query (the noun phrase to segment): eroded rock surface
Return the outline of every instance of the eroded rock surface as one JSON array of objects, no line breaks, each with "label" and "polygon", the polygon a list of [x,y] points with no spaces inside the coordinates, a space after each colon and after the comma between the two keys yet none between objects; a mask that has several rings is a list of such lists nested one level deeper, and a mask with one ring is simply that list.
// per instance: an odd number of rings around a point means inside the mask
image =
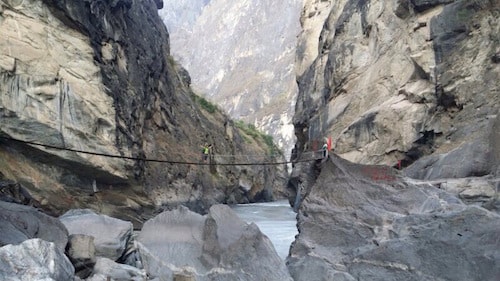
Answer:
[{"label": "eroded rock surface", "polygon": [[74,276],[74,268],[68,258],[64,255],[64,251],[57,247],[56,244],[36,238],[25,241],[18,245],[8,245],[0,248],[0,275],[0,279],[5,280],[19,281],[30,280],[73,280]]},{"label": "eroded rock surface", "polygon": [[[495,280],[500,256],[498,241],[494,238],[499,229],[498,203],[500,155],[499,144],[499,69],[496,58],[499,51],[500,7],[499,1],[420,1],[416,0],[374,1],[306,1],[301,19],[304,27],[297,52],[299,93],[294,121],[297,140],[297,159],[307,159],[308,151],[319,149],[327,137],[332,137],[334,151],[342,157],[332,154],[329,160],[319,160],[314,163],[297,162],[288,185],[291,192],[297,194],[290,199],[298,210],[299,235],[292,247],[288,265],[293,278],[301,280]],[[404,169],[401,173],[392,167]]]},{"label": "eroded rock surface", "polygon": [[255,224],[246,224],[226,205],[214,205],[210,210],[208,214],[204,216],[191,212],[186,208],[181,208],[171,211],[162,213],[145,223],[143,229],[137,239],[141,257],[148,275],[159,280],[170,280],[178,278],[182,280],[292,280],[283,262],[278,256],[269,239],[263,235]]},{"label": "eroded rock surface", "polygon": [[299,93],[294,120],[299,152],[319,148],[325,137],[332,137],[334,151],[345,158],[359,163],[395,166],[400,162],[403,167],[416,163],[411,175],[420,178],[484,176],[499,168],[498,137],[492,139],[491,134],[497,135],[498,124],[500,67],[494,60],[499,51],[500,7],[499,1],[406,1],[365,1],[343,0],[339,1],[306,1],[301,19],[303,30],[300,36],[297,54]]},{"label": "eroded rock surface", "polygon": [[329,159],[320,165],[321,170],[313,185],[306,187],[307,193],[299,209],[298,218],[299,234],[291,249],[291,254],[286,262],[294,280],[476,280],[495,280],[500,273],[500,245],[498,239],[500,228],[500,216],[481,207],[464,204],[460,199],[449,193],[430,184],[414,184],[412,180],[403,177],[395,170],[387,166],[361,165],[350,162],[332,154]]},{"label": "eroded rock surface", "polygon": [[55,243],[58,249],[64,252],[64,250],[68,241],[68,232],[65,226],[57,219],[49,216],[32,207],[11,203],[4,202],[0,201],[0,247],[9,244],[19,244],[29,239],[38,238],[46,241]]},{"label": "eroded rock surface", "polygon": [[84,210],[71,210],[58,218],[66,227],[70,235],[77,234],[81,234],[94,237],[93,242],[95,246],[95,251],[97,256],[105,257],[113,260],[117,260],[123,255],[133,231],[133,226],[131,222],[121,220],[104,215],[97,214],[91,210],[86,209]]},{"label": "eroded rock surface", "polygon": [[137,281],[148,280],[146,274],[143,270],[127,265],[117,263],[107,258],[98,257],[95,265],[93,269],[93,275],[88,279],[89,281],[108,280],[108,279],[115,280],[124,280]]},{"label": "eroded rock surface", "polygon": [[[132,221],[138,227],[161,206],[185,205],[200,212],[206,212],[211,205],[222,202],[253,202],[282,196],[285,170],[268,167],[201,166],[182,164],[178,162],[201,163],[200,147],[205,143],[213,144],[213,153],[221,155],[259,155],[262,159],[275,160],[281,156],[270,156],[271,149],[262,138],[247,135],[237,128],[229,118],[218,110],[206,107],[189,87],[189,74],[173,60],[170,54],[169,34],[158,15],[158,9],[164,2],[151,0],[103,1],[28,0],[24,1],[0,1],[0,137],[0,172],[4,178],[20,185],[29,194],[28,199],[57,217],[69,209],[90,208],[102,213]],[[242,158],[221,158],[214,159],[219,165],[240,162]],[[252,183],[247,190],[239,187],[240,176]],[[106,157],[76,151],[87,151],[133,158]],[[146,162],[144,158],[174,162]],[[33,143],[16,142],[12,138]],[[33,142],[50,146],[37,146]]]},{"label": "eroded rock surface", "polygon": [[73,234],[69,236],[69,240],[65,252],[68,258],[69,258],[75,269],[75,273],[78,277],[82,278],[86,278],[91,274],[96,263],[94,237],[92,236],[81,234]]}]

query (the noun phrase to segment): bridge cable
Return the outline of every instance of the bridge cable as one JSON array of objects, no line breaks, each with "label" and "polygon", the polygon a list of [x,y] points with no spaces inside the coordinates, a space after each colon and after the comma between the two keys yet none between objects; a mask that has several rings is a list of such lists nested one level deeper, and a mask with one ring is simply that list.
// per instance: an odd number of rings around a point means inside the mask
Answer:
[{"label": "bridge cable", "polygon": [[[47,148],[58,150],[67,151],[85,154],[105,157],[112,158],[140,161],[172,164],[193,165],[205,166],[206,165],[233,166],[240,166],[279,165],[302,162],[307,162],[311,161],[318,160],[318,158],[307,159],[303,159],[291,161],[265,162],[243,163],[214,163],[179,161],[149,158],[116,155],[104,153],[88,151],[57,146],[39,143],[37,142],[21,140],[6,136],[0,135],[1,139],[7,140],[29,145],[40,146]],[[218,155],[213,154],[214,157]]]}]

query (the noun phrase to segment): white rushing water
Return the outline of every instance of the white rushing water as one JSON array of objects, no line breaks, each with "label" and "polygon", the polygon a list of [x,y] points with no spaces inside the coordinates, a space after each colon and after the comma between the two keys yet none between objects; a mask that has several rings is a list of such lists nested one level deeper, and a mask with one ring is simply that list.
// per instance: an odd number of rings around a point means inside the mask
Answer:
[{"label": "white rushing water", "polygon": [[252,222],[256,224],[259,228],[272,242],[278,254],[283,260],[287,257],[291,243],[293,242],[297,233],[296,222],[296,214],[289,205],[288,201],[284,200],[282,201],[264,203],[242,204],[233,206],[232,208],[238,215],[241,219],[248,223]]}]

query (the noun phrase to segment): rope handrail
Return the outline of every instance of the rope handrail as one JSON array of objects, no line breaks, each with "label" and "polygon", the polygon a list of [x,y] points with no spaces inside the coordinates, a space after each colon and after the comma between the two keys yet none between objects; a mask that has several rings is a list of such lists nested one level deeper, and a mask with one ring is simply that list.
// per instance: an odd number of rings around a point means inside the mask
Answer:
[{"label": "rope handrail", "polygon": [[[272,162],[273,161],[252,162],[226,163],[199,162],[180,161],[161,159],[127,156],[119,155],[75,149],[46,144],[30,141],[21,140],[7,136],[0,135],[0,139],[7,140],[29,145],[40,146],[47,148],[64,151],[68,151],[78,153],[105,157],[119,159],[138,161],[162,163],[192,165],[198,165],[202,166],[207,165],[232,166],[247,166],[270,165],[279,165],[313,161],[323,158],[321,154],[322,150],[314,151],[306,151],[301,154],[309,154],[315,157],[309,158],[300,157],[302,159],[278,161]],[[253,155],[232,155],[236,158],[242,156],[247,157]],[[218,154],[210,154],[209,157],[218,157]]]}]

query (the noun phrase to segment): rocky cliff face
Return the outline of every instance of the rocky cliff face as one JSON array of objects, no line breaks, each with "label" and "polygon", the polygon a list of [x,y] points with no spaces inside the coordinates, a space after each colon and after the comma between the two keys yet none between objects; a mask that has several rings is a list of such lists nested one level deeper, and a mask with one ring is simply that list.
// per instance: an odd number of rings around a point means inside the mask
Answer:
[{"label": "rocky cliff face", "polygon": [[[500,42],[499,1],[419,1],[415,0],[379,1],[312,1],[306,1],[301,20],[303,29],[297,49],[299,94],[294,121],[300,150],[307,150],[326,137],[332,137],[335,152],[350,160],[361,163],[396,165],[400,160],[403,167],[415,164],[408,172],[410,176],[421,178],[458,177],[488,175],[499,168],[499,156],[497,131],[500,99],[498,81],[500,70],[499,66]],[[462,167],[456,170],[458,162]]]},{"label": "rocky cliff face", "polygon": [[459,198],[432,183],[412,180],[401,176],[398,171],[387,166],[354,164],[335,155],[331,155],[329,159],[318,165],[318,175],[314,183],[308,188],[306,197],[302,203],[297,216],[299,233],[291,248],[287,264],[294,281],[310,280],[411,280],[497,280],[500,273],[499,245],[500,216],[496,213],[475,205],[464,204]]},{"label": "rocky cliff face", "polygon": [[211,0],[213,1],[169,1],[160,13],[171,33],[172,53],[191,74],[196,91],[221,107],[233,117],[254,125],[273,137],[281,148],[289,151],[294,141],[292,121],[297,91],[294,70],[294,58],[297,35],[299,31],[298,19],[301,6],[300,0],[278,2],[266,0],[252,1],[241,1]]},{"label": "rocky cliff face", "polygon": [[[334,153],[328,158],[312,163],[297,163],[288,185],[298,195],[291,199],[298,211],[298,235],[291,248],[287,263],[294,280],[494,280],[498,277],[498,241],[495,237],[498,231],[500,203],[499,198],[499,93],[500,5],[499,1],[431,1],[405,0],[383,1],[357,0],[329,1],[306,0],[301,19],[303,30],[297,52],[299,93],[294,120],[299,160],[307,157],[306,151],[318,149],[327,137],[332,137]],[[403,172],[392,168],[401,166]]]},{"label": "rocky cliff face", "polygon": [[[206,108],[189,88],[189,75],[170,58],[168,33],[157,13],[162,1],[83,1],[48,0],[44,1],[0,1],[0,131],[2,138],[0,142],[0,167],[3,196],[30,201],[56,214],[69,208],[91,207],[101,212],[139,222],[147,215],[147,211],[163,205],[171,206],[184,204],[201,212],[216,202],[241,202],[268,199],[279,194],[283,181],[283,169],[252,166],[201,166],[176,164],[176,162],[200,162],[200,147],[206,142],[214,145],[213,152],[220,155],[267,155],[269,151],[263,140],[245,135],[224,114]],[[7,138],[12,138],[80,151],[88,151],[122,156],[130,159],[107,157],[20,143]],[[219,164],[242,162],[241,158],[219,158],[212,159]],[[174,160],[173,163],[150,162],[136,159]]]}]

